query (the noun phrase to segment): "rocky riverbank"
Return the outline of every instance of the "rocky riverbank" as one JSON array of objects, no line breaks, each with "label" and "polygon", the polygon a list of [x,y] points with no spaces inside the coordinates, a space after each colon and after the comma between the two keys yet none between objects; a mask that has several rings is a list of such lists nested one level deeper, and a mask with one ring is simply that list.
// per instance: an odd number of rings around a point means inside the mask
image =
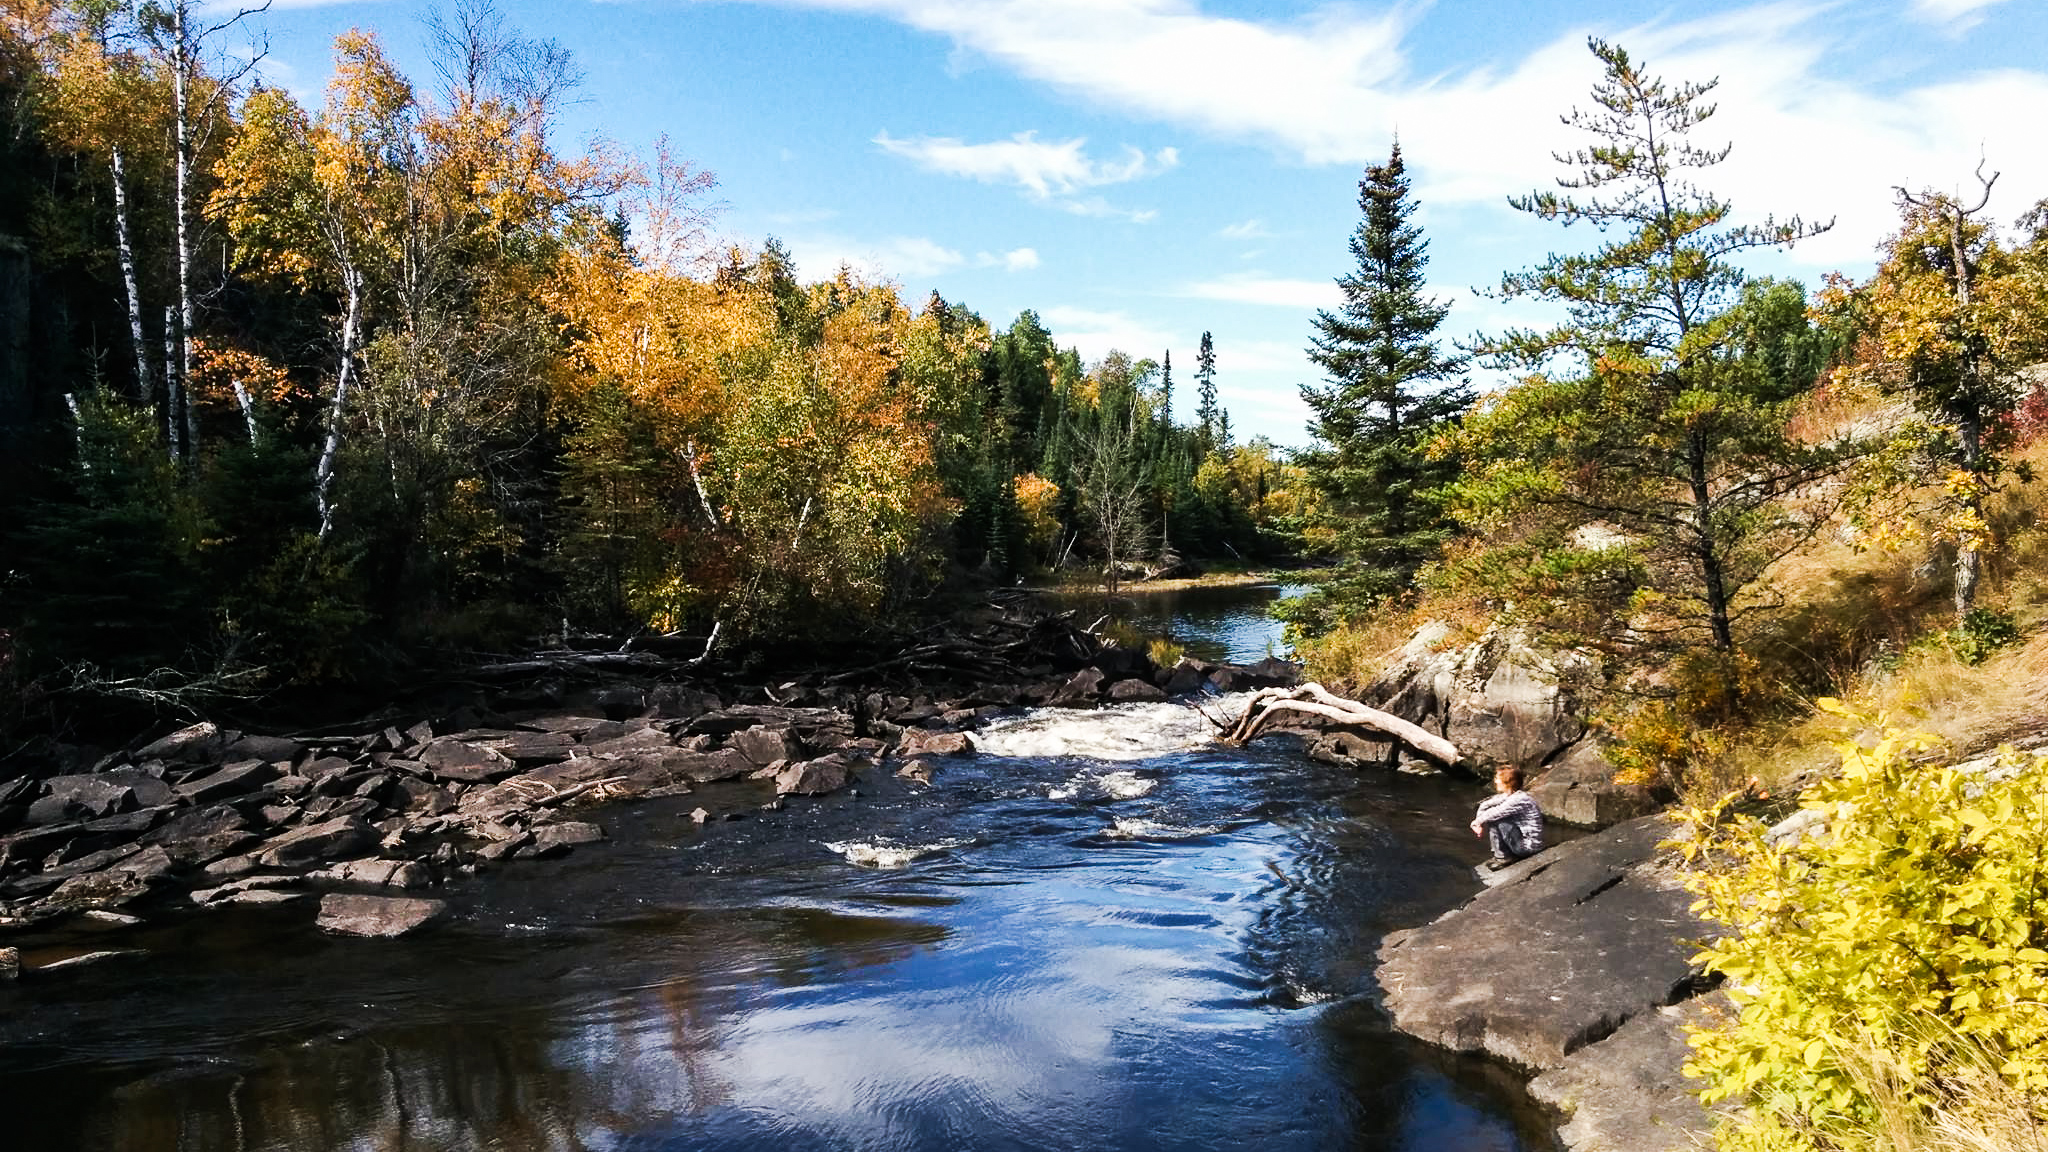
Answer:
[{"label": "rocky riverbank", "polygon": [[[344,934],[390,936],[430,924],[442,908],[430,893],[437,885],[519,861],[558,857],[603,837],[601,805],[684,793],[727,781],[752,781],[693,813],[700,822],[781,809],[792,798],[857,788],[861,773],[879,768],[929,783],[935,762],[974,752],[974,731],[991,718],[1037,704],[1076,707],[1293,683],[1295,666],[1275,659],[1248,666],[1188,660],[1158,668],[1145,656],[1067,629],[1026,670],[1033,678],[953,694],[902,690],[904,663],[861,679],[834,676],[770,687],[722,690],[701,684],[612,682],[550,707],[498,709],[491,698],[434,720],[336,735],[265,735],[203,722],[103,755],[80,771],[53,763],[0,784],[0,946],[85,924],[99,928],[229,905],[320,899],[320,926]],[[19,970],[18,950],[0,948],[0,975]]]}]

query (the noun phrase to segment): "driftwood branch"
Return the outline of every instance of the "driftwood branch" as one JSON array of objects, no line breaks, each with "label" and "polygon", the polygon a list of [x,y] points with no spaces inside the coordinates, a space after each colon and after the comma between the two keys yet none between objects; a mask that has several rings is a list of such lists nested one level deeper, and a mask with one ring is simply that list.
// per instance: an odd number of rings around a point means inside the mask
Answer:
[{"label": "driftwood branch", "polygon": [[1292,689],[1270,688],[1256,692],[1236,725],[1223,738],[1226,743],[1242,745],[1265,733],[1279,714],[1289,712],[1319,716],[1349,727],[1363,728],[1387,736],[1447,768],[1456,768],[1462,759],[1455,745],[1404,719],[1329,692],[1318,683],[1311,682]]}]

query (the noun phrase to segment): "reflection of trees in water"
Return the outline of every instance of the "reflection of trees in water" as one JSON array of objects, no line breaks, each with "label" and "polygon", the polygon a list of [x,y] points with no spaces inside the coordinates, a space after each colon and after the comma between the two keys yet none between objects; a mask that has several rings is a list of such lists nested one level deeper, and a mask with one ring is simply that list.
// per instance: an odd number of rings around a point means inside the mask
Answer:
[{"label": "reflection of trees in water", "polygon": [[[270,1048],[232,1070],[167,1072],[122,1085],[80,1110],[77,1146],[152,1152],[192,1149],[279,1152],[342,1147],[376,1152],[509,1149],[573,1152],[658,1126],[664,1118],[696,1115],[732,1101],[732,1087],[719,1076],[718,1058],[731,1028],[741,1023],[763,975],[781,987],[804,986],[827,974],[896,962],[945,937],[947,929],[908,918],[855,916],[817,908],[783,908],[678,912],[611,927],[641,939],[682,955],[668,966],[590,956],[590,969],[624,981],[624,988],[523,1011],[478,1003],[472,990],[456,993],[471,1013],[378,1030],[362,1036]],[[513,988],[536,999],[550,991],[519,979]]]}]

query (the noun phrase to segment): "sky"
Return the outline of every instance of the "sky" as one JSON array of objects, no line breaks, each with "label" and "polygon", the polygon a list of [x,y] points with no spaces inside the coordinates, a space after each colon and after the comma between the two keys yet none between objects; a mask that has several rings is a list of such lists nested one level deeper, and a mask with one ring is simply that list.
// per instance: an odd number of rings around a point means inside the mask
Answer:
[{"label": "sky", "polygon": [[[515,29],[569,49],[586,78],[562,125],[572,141],[598,135],[647,153],[659,137],[718,177],[716,233],[734,243],[781,237],[807,278],[827,277],[843,262],[897,282],[913,307],[934,289],[1002,328],[1026,308],[1091,361],[1111,349],[1174,361],[1178,415],[1187,418],[1199,335],[1213,332],[1221,398],[1239,431],[1291,446],[1308,442],[1298,385],[1320,377],[1304,355],[1314,309],[1334,304],[1364,165],[1383,161],[1398,133],[1431,255],[1431,289],[1453,305],[1442,332],[1452,340],[1545,320],[1542,311],[1481,296],[1503,273],[1597,244],[1596,234],[1529,219],[1506,202],[1563,174],[1552,153],[1582,142],[1559,118],[1588,100],[1601,69],[1585,47],[1589,35],[1616,41],[1667,80],[1716,80],[1717,114],[1695,136],[1734,150],[1701,181],[1733,203],[1737,220],[1798,216],[1834,227],[1789,252],[1757,254],[1747,269],[1816,283],[1829,270],[1865,277],[1896,218],[1893,187],[1975,190],[1973,169],[1999,172],[1987,215],[2005,225],[2048,193],[2048,0],[1845,0],[1835,3],[1641,3],[1628,0],[1466,0],[1325,4],[1204,0],[498,0]],[[267,38],[266,77],[317,104],[337,33],[369,28],[416,79],[430,78],[420,2],[276,0],[258,22]]]}]

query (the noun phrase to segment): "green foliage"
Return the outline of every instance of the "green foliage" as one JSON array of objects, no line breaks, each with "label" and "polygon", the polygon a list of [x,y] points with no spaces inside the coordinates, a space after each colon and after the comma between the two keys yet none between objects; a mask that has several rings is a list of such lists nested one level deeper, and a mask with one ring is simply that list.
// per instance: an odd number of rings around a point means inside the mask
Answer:
[{"label": "green foliage", "polygon": [[1463,455],[1468,472],[1455,491],[1460,518],[1483,532],[1534,514],[1563,528],[1603,521],[1640,548],[1658,604],[1636,627],[1678,644],[1700,639],[1729,651],[1741,615],[1768,605],[1768,598],[1741,599],[1771,565],[1809,537],[1824,511],[1811,507],[1794,516],[1783,498],[1842,469],[1854,446],[1804,444],[1787,431],[1791,407],[1825,359],[1824,336],[1808,324],[1799,287],[1767,281],[1748,285],[1731,257],[1750,248],[1787,245],[1817,231],[1798,222],[1728,225],[1729,205],[1687,181],[1684,172],[1719,164],[1729,150],[1697,148],[1686,136],[1712,116],[1711,83],[1670,86],[1642,71],[1624,50],[1595,39],[1590,44],[1606,73],[1594,90],[1596,108],[1567,118],[1596,142],[1566,158],[1577,173],[1558,182],[1586,196],[1542,192],[1513,202],[1540,218],[1622,233],[1589,253],[1557,255],[1533,269],[1504,276],[1500,295],[1563,305],[1566,322],[1547,330],[1510,330],[1480,346],[1493,365],[1528,373],[1436,443],[1439,453]]},{"label": "green foliage", "polygon": [[1449,307],[1424,295],[1427,247],[1418,225],[1398,144],[1386,164],[1369,166],[1358,190],[1362,218],[1348,245],[1357,267],[1336,280],[1345,300],[1337,311],[1319,310],[1309,357],[1326,371],[1328,385],[1300,387],[1302,397],[1316,415],[1309,428],[1318,444],[1298,460],[1322,499],[1320,514],[1309,528],[1311,538],[1340,558],[1339,568],[1307,604],[1290,606],[1295,629],[1310,636],[1407,590],[1419,568],[1451,534],[1452,523],[1444,508],[1443,489],[1458,474],[1454,456],[1426,453],[1428,439],[1469,406],[1473,393],[1464,382],[1451,380],[1463,363],[1439,350],[1435,334]]},{"label": "green foliage", "polygon": [[1725,976],[1739,1014],[1722,1027],[1695,1033],[1689,1072],[1706,1080],[1705,1101],[1737,1101],[1743,1111],[1718,1134],[1721,1148],[1769,1152],[1841,1152],[1871,1147],[1883,1116],[1864,1066],[1874,1061],[1914,1108],[1942,1106],[1955,1072],[1988,1052],[2001,1079],[2023,1092],[2048,1090],[2048,1009],[2039,998],[2048,970],[2048,754],[2005,752],[1977,770],[1918,764],[1934,740],[1884,727],[1873,743],[1843,743],[1841,775],[1808,789],[1799,806],[1825,825],[1793,843],[1771,844],[1760,820],[1732,813],[1728,802],[1683,812],[1690,834],[1677,842],[1690,863],[1686,882],[1722,933],[1701,951],[1699,961]]},{"label": "green foliage", "polygon": [[1958,625],[1939,634],[1940,641],[1960,662],[1970,666],[1980,665],[1997,652],[2020,643],[2022,636],[2016,620],[2010,613],[1979,606],[1971,609]]}]

